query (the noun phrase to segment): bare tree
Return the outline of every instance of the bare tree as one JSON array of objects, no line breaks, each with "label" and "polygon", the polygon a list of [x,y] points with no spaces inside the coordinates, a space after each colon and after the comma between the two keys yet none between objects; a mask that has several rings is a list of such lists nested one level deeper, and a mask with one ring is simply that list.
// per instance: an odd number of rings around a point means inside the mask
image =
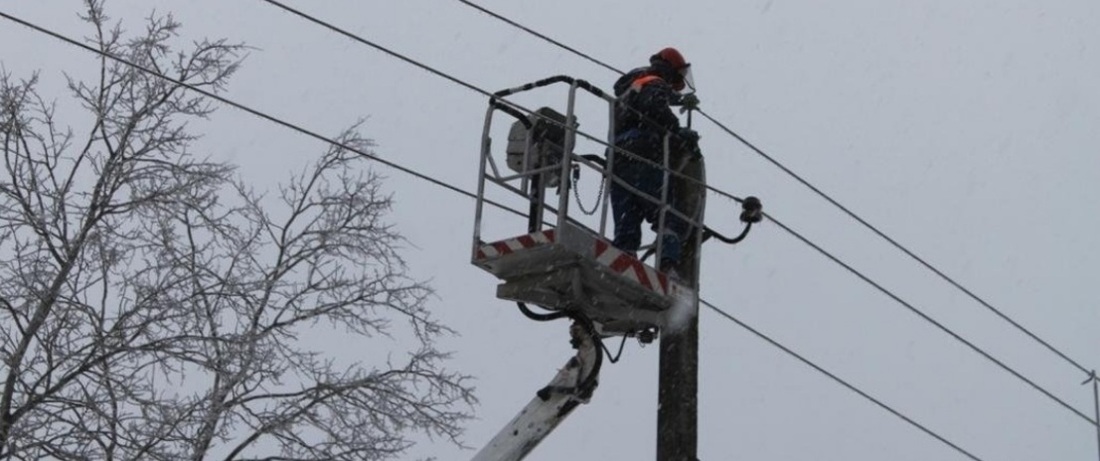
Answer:
[{"label": "bare tree", "polygon": [[[0,124],[4,159],[0,181],[0,459],[393,459],[405,453],[415,432],[457,441],[473,399],[467,377],[446,370],[435,339],[451,332],[433,318],[426,306],[430,288],[408,277],[398,251],[404,240],[383,218],[392,205],[376,174],[363,172],[359,155],[334,146],[269,197],[248,189],[229,165],[196,157],[188,151],[196,137],[186,130],[186,122],[212,114],[210,102],[183,87],[103,58],[96,83],[69,80],[68,89],[92,116],[91,126],[79,135],[56,122],[57,107],[39,94],[37,76],[22,80],[0,75]],[[172,50],[179,26],[170,16],[152,16],[139,36],[128,38],[104,16],[101,0],[87,0],[85,20],[95,33],[88,41],[101,50],[212,91],[222,91],[239,64],[242,45],[204,40],[183,52]],[[338,360],[308,346],[303,336],[319,330],[336,336],[360,358]],[[343,144],[366,150],[372,146],[352,128],[338,136]]]}]

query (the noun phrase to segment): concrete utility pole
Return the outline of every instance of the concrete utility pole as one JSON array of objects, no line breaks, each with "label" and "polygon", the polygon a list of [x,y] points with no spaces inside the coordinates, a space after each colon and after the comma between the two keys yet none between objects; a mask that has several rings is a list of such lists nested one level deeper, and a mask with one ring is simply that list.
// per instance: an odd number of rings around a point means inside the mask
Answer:
[{"label": "concrete utility pole", "polygon": [[[1094,414],[1097,421],[1100,421],[1100,385],[1100,380],[1097,376],[1096,370],[1091,370],[1089,378],[1082,383],[1081,385],[1092,384],[1094,401]],[[1098,450],[1097,455],[1100,459],[1100,426],[1097,426],[1097,436]]]},{"label": "concrete utility pole", "polygon": [[[659,345],[659,381],[657,439],[657,461],[697,461],[698,379],[698,332],[700,248],[703,233],[701,228],[693,228],[685,242],[680,263],[675,269],[686,285],[694,290],[688,302],[692,303],[691,317],[680,330],[662,330]],[[697,181],[673,180],[671,194],[675,194],[680,211],[695,218],[696,222],[703,223],[705,199],[705,166],[702,156],[691,156],[680,172]]]}]

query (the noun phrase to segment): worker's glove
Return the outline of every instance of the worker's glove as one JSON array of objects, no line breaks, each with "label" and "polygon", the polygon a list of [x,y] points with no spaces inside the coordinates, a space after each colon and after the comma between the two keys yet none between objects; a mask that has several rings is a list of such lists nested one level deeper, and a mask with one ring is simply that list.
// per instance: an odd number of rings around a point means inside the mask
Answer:
[{"label": "worker's glove", "polygon": [[700,102],[699,98],[693,93],[685,95],[681,98],[679,112],[682,113],[689,111],[697,110]]},{"label": "worker's glove", "polygon": [[685,143],[689,145],[693,145],[698,143],[700,136],[697,132],[689,128],[685,127],[680,129],[678,135],[681,140]]},{"label": "worker's glove", "polygon": [[674,147],[677,151],[684,152],[694,152],[698,150],[698,142],[700,138],[699,134],[695,131],[685,127],[680,129],[677,134],[678,142]]}]

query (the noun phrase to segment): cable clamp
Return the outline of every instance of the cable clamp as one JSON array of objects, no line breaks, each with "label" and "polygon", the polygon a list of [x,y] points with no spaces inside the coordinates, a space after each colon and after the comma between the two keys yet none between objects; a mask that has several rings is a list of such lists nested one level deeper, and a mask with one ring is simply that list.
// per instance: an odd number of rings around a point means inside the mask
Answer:
[{"label": "cable clamp", "polygon": [[1087,379],[1080,384],[1085,385],[1097,380],[1098,380],[1096,373],[1096,370],[1091,370]]}]

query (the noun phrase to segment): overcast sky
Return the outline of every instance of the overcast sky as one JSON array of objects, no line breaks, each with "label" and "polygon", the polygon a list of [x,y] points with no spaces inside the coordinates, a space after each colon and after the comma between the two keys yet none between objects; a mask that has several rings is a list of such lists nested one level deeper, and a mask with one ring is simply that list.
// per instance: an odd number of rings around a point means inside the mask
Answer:
[{"label": "overcast sky", "polygon": [[[1100,267],[1100,1],[946,0],[745,1],[623,2],[482,0],[480,4],[622,68],[635,67],[662,46],[678,46],[692,63],[703,109],[1087,368],[1100,365],[1100,293],[1096,288]],[[702,296],[985,460],[1097,460],[1096,429],[772,224],[764,223],[737,248],[708,243],[703,256]],[[132,27],[153,8],[176,13],[186,38],[223,37],[256,47],[226,93],[233,100],[333,135],[362,116],[380,155],[467,190],[474,190],[485,97],[297,18],[259,0],[166,2],[112,0],[107,11]],[[963,456],[706,309],[701,314],[699,457],[703,460],[955,460]],[[391,219],[413,244],[405,253],[414,273],[436,286],[435,311],[462,335],[445,343],[456,354],[451,366],[476,376],[481,402],[464,442],[478,448],[508,421],[570,356],[566,323],[528,322],[510,303],[494,299],[496,279],[469,264],[472,200],[381,166],[397,204]],[[735,194],[760,196],[768,212],[1077,408],[1092,415],[1093,397],[1083,374],[899,252],[713,125],[696,118],[711,185]],[[491,91],[564,73],[609,88],[617,75],[452,0],[336,0],[288,3]],[[528,458],[535,461],[653,459],[655,429],[657,350],[631,341],[620,364],[606,366],[592,403],[580,408]],[[317,142],[227,107],[203,125],[199,152],[241,165],[243,174],[258,187],[271,187],[324,148]],[[88,76],[97,62],[85,52],[3,20],[0,24],[0,57],[7,72],[25,76],[40,68],[46,92],[64,98],[62,72]],[[5,0],[0,9],[74,37],[91,34],[77,19],[80,1]],[[737,204],[711,195],[707,218],[712,227],[736,231]],[[423,441],[414,454],[462,460],[474,455],[441,441]],[[523,98],[524,104],[565,107],[560,91]],[[522,234],[526,224],[519,219],[494,222],[502,233]],[[581,130],[599,126],[601,113],[581,114]],[[385,355],[384,344],[371,343],[352,353]]]}]

